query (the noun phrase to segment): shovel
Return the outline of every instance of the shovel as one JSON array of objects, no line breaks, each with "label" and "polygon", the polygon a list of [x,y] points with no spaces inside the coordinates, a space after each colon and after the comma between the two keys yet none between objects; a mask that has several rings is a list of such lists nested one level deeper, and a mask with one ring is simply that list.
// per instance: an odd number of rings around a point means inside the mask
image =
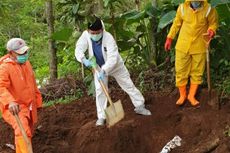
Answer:
[{"label": "shovel", "polygon": [[[104,110],[105,112],[106,118],[106,122],[108,126],[109,127],[113,126],[115,124],[120,121],[120,120],[124,118],[124,111],[120,100],[116,101],[118,102],[113,103],[107,90],[102,80],[98,80],[106,96],[108,101],[109,101],[110,105]],[[93,57],[92,59],[91,57],[92,64],[93,62],[92,67],[93,74],[94,72],[98,77],[99,75],[99,73],[97,69],[97,66],[95,57]]]},{"label": "shovel", "polygon": [[204,33],[203,36],[204,41],[206,44],[206,49],[207,47],[206,52],[206,64],[207,62],[206,66],[207,72],[207,76],[208,90],[209,98],[211,94],[211,86],[210,71],[210,55],[209,57],[210,44],[209,46],[211,39],[209,38],[209,34],[208,33]]},{"label": "shovel", "polygon": [[212,91],[211,86],[210,70],[210,58],[209,54],[210,50],[210,46],[211,38],[210,40],[209,35],[208,33],[204,33],[203,35],[203,39],[206,45],[206,67],[207,75],[208,91],[208,104],[212,106],[213,108],[218,109],[219,109],[219,103],[218,94],[214,91]]},{"label": "shovel", "polygon": [[29,138],[28,138],[26,133],[19,118],[17,114],[14,115],[17,123],[20,129],[23,136],[24,140],[25,141],[27,145],[27,149],[29,153],[33,153],[32,148],[31,142],[30,142]]}]

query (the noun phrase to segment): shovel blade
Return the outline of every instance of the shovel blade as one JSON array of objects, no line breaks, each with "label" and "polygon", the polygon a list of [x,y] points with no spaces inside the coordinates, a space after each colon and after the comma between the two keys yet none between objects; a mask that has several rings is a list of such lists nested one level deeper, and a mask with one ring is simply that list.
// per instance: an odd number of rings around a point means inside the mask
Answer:
[{"label": "shovel blade", "polygon": [[113,103],[113,105],[111,105],[105,109],[106,117],[106,121],[108,125],[108,127],[110,127],[117,123],[118,122],[122,119],[124,118],[124,111],[120,100],[116,101],[118,102]]}]

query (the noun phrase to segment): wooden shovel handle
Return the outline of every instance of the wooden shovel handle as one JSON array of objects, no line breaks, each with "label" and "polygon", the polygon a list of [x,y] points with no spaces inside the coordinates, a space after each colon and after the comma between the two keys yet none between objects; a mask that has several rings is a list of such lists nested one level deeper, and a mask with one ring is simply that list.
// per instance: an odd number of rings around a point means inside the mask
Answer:
[{"label": "wooden shovel handle", "polygon": [[[98,80],[107,98],[111,106],[113,106],[113,103],[109,94],[103,82],[101,81],[103,80]],[[98,72],[96,68],[94,68],[92,69],[94,74],[97,75],[98,75]]]},{"label": "wooden shovel handle", "polygon": [[209,53],[210,47],[210,43],[212,39],[209,38],[209,34],[208,33],[204,33],[203,35],[203,39],[206,45],[206,49],[207,47],[206,51],[206,55],[207,69],[207,77],[208,89],[208,93],[210,97],[211,89],[211,85],[210,70],[210,57]]},{"label": "wooden shovel handle", "polygon": [[81,63],[81,68],[82,78],[84,81],[85,76],[84,78],[84,67],[83,63]]},{"label": "wooden shovel handle", "polygon": [[209,45],[212,39],[211,40],[208,33],[205,33],[201,36],[203,36],[203,39],[205,43],[207,48],[208,48]]},{"label": "wooden shovel handle", "polygon": [[20,129],[23,136],[24,140],[27,144],[27,148],[29,152],[29,153],[33,153],[32,148],[31,142],[30,142],[29,138],[28,138],[26,133],[19,118],[17,114],[15,116],[14,114],[17,123]]}]

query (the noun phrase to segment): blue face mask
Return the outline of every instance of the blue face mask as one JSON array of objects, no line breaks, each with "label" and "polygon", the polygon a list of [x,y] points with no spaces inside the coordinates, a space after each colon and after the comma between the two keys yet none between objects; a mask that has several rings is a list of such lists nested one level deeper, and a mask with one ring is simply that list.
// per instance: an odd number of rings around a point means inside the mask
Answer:
[{"label": "blue face mask", "polygon": [[201,7],[201,1],[192,1],[191,4],[193,9],[197,9]]},{"label": "blue face mask", "polygon": [[102,37],[102,33],[98,33],[100,34],[90,34],[90,38],[94,41],[99,41]]},{"label": "blue face mask", "polygon": [[28,59],[29,56],[27,52],[26,54],[22,55],[18,55],[17,58],[17,62],[21,64],[25,63]]}]

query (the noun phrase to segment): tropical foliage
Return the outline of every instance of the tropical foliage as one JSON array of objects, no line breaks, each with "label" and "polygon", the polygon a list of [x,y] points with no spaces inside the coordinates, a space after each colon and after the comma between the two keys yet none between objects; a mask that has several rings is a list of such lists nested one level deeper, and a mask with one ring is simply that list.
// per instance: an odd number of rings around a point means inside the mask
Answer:
[{"label": "tropical foliage", "polygon": [[[83,30],[87,28],[87,24],[91,19],[92,14],[95,14],[103,19],[106,29],[114,35],[118,44],[120,52],[125,60],[127,66],[133,72],[140,73],[146,70],[154,68],[163,69],[162,65],[164,65],[166,57],[170,56],[172,64],[174,61],[174,49],[168,55],[163,48],[166,35],[175,16],[177,7],[184,0],[147,0],[143,1],[133,0],[53,0],[55,21],[54,33],[52,39],[56,41],[55,46],[57,50],[58,68],[58,77],[62,77],[71,74],[80,75],[81,69],[81,65],[76,60],[74,56],[75,42],[79,37]],[[3,24],[0,25],[0,43],[1,55],[6,54],[5,44],[10,37],[22,37],[27,41],[30,47],[30,58],[36,73],[38,80],[42,83],[50,77],[49,68],[49,61],[48,38],[47,24],[45,10],[45,1],[41,0],[10,0],[12,1],[2,0],[0,6],[0,18]],[[211,74],[213,83],[221,90],[230,93],[230,45],[228,42],[230,39],[229,27],[230,23],[230,4],[229,0],[210,0],[212,6],[217,8],[219,16],[219,29],[215,38],[211,44]],[[85,72],[90,74],[90,71]]]}]

